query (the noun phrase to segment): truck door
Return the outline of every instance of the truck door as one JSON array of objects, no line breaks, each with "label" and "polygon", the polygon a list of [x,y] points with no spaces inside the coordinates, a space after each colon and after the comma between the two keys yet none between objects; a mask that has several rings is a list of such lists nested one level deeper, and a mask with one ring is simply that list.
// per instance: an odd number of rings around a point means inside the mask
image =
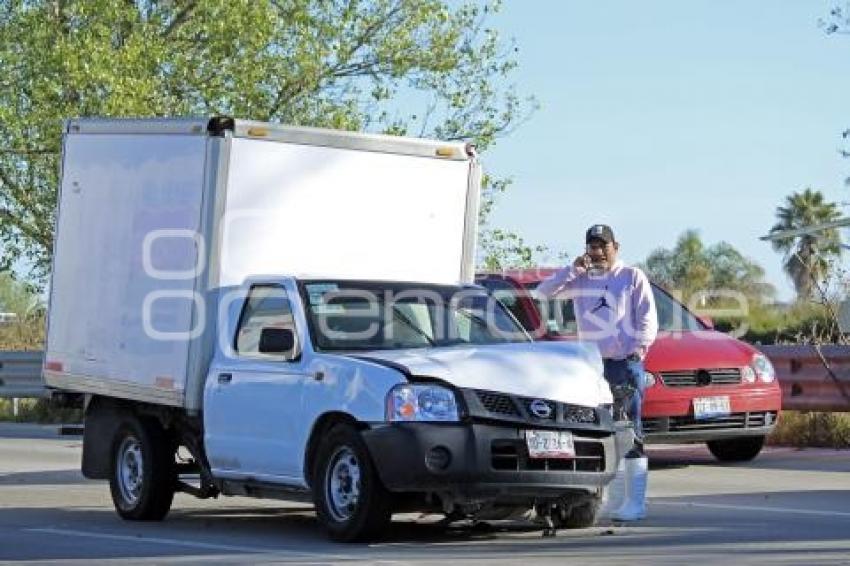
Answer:
[{"label": "truck door", "polygon": [[301,436],[302,390],[306,374],[300,339],[307,333],[299,333],[293,314],[291,298],[298,299],[279,284],[259,284],[251,287],[241,312],[232,345],[232,355],[219,355],[212,365],[206,384],[204,417],[207,454],[211,466],[218,476],[236,478],[249,476],[258,480],[303,484],[303,475],[300,465],[303,446],[296,446]]}]

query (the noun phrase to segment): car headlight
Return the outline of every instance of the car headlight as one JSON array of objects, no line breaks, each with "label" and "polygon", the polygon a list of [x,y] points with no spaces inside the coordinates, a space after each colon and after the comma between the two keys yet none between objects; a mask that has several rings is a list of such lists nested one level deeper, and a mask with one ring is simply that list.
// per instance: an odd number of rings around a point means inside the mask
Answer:
[{"label": "car headlight", "polygon": [[459,421],[459,413],[456,398],[454,392],[444,387],[433,385],[401,384],[394,387],[388,394],[387,401],[386,420],[390,422],[409,422],[413,421],[426,422],[454,422]]},{"label": "car headlight", "polygon": [[750,366],[744,366],[741,371],[742,383],[754,383],[756,380],[756,374],[754,368]]},{"label": "car headlight", "polygon": [[775,369],[767,357],[762,354],[755,354],[751,363],[751,365],[755,373],[757,378],[766,383],[769,383],[774,381],[776,377]]},{"label": "car headlight", "polygon": [[654,386],[657,382],[656,376],[652,373],[648,371],[644,371],[644,384],[645,388],[649,388]]}]

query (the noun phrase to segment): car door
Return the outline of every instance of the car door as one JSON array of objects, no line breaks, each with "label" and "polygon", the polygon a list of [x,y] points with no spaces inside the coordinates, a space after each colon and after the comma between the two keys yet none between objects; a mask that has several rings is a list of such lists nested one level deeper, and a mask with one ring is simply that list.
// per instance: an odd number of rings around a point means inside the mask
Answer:
[{"label": "car door", "polygon": [[[302,446],[298,445],[302,436],[302,396],[304,381],[307,375],[301,346],[306,333],[293,314],[293,302],[298,298],[294,287],[288,290],[281,284],[257,284],[250,287],[232,340],[232,352],[219,355],[211,368],[205,391],[204,423],[208,458],[215,473],[223,477],[249,477],[264,481],[302,484],[304,479],[300,467]],[[294,339],[285,352],[270,352],[263,332],[269,329],[292,332]]]}]

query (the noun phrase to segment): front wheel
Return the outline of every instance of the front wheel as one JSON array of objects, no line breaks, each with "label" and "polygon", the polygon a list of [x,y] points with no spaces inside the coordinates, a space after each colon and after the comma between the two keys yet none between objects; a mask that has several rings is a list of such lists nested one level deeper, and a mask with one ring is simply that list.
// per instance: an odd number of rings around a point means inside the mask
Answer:
[{"label": "front wheel", "polygon": [[752,460],[760,453],[765,441],[765,436],[759,436],[757,437],[750,437],[709,441],[707,443],[708,448],[713,455],[721,462],[743,462]]},{"label": "front wheel", "polygon": [[112,472],[110,476],[110,490],[115,509],[122,518],[129,520],[161,520],[166,516],[172,503],[177,481],[174,459],[175,450],[173,444],[156,422],[130,417],[120,425],[114,438],[112,452]]},{"label": "front wheel", "polygon": [[365,444],[359,434],[353,427],[344,424],[333,427],[321,442],[317,454],[312,484],[317,515],[326,528],[331,538],[337,541],[346,542],[368,539],[377,535],[387,526],[391,518],[389,494],[381,483]]},{"label": "front wheel", "polygon": [[556,528],[569,529],[579,529],[592,527],[596,522],[598,512],[600,505],[600,497],[596,496],[582,500],[580,503],[570,505],[566,502],[558,505],[554,511],[553,516],[553,522]]}]

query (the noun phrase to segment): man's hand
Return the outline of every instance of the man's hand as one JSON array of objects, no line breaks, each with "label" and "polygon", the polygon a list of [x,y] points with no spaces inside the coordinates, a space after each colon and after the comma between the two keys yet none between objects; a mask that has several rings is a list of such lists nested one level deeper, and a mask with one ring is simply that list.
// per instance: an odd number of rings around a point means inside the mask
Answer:
[{"label": "man's hand", "polygon": [[581,255],[577,256],[573,263],[574,268],[581,271],[586,271],[590,263],[590,258],[586,253]]}]

